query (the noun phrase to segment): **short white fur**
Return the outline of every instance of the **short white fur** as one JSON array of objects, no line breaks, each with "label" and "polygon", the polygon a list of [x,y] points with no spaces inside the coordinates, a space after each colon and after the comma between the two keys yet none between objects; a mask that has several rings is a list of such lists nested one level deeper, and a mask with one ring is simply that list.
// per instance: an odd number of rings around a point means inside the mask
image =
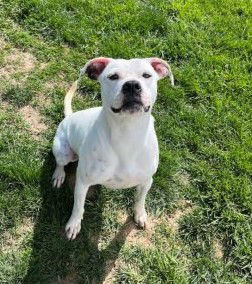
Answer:
[{"label": "short white fur", "polygon": [[[147,219],[147,214],[145,210],[145,197],[152,184],[152,177],[157,170],[159,159],[158,143],[154,127],[154,120],[151,113],[157,94],[157,82],[163,75],[151,65],[152,58],[127,60],[121,59],[107,59],[105,67],[97,78],[101,85],[102,106],[71,113],[71,97],[77,87],[77,82],[70,90],[65,100],[65,111],[67,115],[59,125],[54,139],[53,150],[57,165],[53,177],[54,186],[60,187],[65,178],[64,166],[73,161],[78,160],[72,215],[66,225],[66,232],[68,239],[75,239],[81,228],[81,221],[83,217],[85,200],[88,189],[91,185],[100,184],[113,189],[122,189],[136,186],[136,191],[134,209],[134,220],[140,227],[145,227]],[[114,113],[111,107],[118,108],[123,104],[123,96],[122,87],[124,83],[133,80],[139,82],[142,89],[141,98],[143,105],[151,108],[146,112],[142,109],[136,112],[128,112]],[[173,85],[173,77],[169,65],[163,60],[155,58],[162,66],[166,72],[164,76],[170,76]],[[97,59],[93,59],[85,65],[81,73],[85,73],[87,69]],[[110,80],[109,76],[116,73],[120,77],[116,80]],[[144,78],[142,73],[148,73],[152,77]]]}]

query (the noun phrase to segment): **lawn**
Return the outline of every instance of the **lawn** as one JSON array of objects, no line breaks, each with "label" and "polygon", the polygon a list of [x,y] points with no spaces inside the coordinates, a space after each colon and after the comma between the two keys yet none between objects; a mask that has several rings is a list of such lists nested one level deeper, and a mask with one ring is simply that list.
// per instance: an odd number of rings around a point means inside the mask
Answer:
[{"label": "lawn", "polygon": [[[252,2],[248,0],[227,1],[208,0],[148,0],[144,1],[78,0],[1,0],[0,5],[0,246],[0,283],[214,283],[252,283],[252,273],[252,105]],[[57,126],[63,117],[63,98],[71,83],[77,79],[79,69],[90,59],[99,56],[122,58],[147,57],[155,56],[161,57],[170,63],[175,79],[176,88],[171,88],[167,79],[159,82],[159,95],[153,112],[160,148],[160,164],[146,203],[150,221],[146,230],[137,229],[131,219],[134,189],[113,191],[102,188],[95,188],[87,203],[81,233],[75,241],[69,243],[64,234],[64,226],[70,215],[73,201],[71,178],[74,174],[74,166],[68,168],[69,180],[60,190],[51,187],[51,177],[55,165],[51,152],[52,140]],[[74,110],[100,105],[99,84],[84,77],[74,101]]]}]

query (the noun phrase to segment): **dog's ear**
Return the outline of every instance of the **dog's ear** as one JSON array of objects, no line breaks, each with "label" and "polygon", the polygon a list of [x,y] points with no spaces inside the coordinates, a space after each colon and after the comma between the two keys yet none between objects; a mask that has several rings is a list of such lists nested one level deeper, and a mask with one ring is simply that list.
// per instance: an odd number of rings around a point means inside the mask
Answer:
[{"label": "dog's ear", "polygon": [[148,59],[151,65],[158,75],[160,79],[168,76],[170,78],[171,84],[173,87],[174,85],[174,78],[171,69],[170,65],[165,61],[159,58],[157,58],[153,57],[155,58],[150,58]]},{"label": "dog's ear", "polygon": [[111,58],[99,57],[100,58],[95,58],[86,63],[84,67],[81,70],[81,75],[86,74],[90,79],[97,80],[99,76],[100,75],[111,60]]}]

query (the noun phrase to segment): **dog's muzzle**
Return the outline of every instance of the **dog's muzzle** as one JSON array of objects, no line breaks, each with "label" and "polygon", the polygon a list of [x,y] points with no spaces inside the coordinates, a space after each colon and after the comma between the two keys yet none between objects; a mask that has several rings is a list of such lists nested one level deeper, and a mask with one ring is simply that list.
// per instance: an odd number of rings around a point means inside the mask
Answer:
[{"label": "dog's muzzle", "polygon": [[143,112],[148,112],[150,108],[150,106],[144,106],[141,99],[142,88],[139,82],[134,80],[132,80],[124,83],[122,87],[122,92],[124,96],[122,106],[119,108],[115,108],[111,107],[111,108],[114,113],[118,113],[122,111],[127,111],[131,113],[137,112],[143,109],[145,111]]}]

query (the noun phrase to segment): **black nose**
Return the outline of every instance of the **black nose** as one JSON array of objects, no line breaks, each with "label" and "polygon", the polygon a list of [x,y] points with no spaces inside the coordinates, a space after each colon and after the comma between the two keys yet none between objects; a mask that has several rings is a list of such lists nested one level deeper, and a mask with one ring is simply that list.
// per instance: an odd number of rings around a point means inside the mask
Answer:
[{"label": "black nose", "polygon": [[133,81],[129,81],[125,82],[122,88],[122,92],[126,95],[137,95],[135,94],[139,95],[141,93],[142,89],[140,83],[138,81],[132,80]]}]

